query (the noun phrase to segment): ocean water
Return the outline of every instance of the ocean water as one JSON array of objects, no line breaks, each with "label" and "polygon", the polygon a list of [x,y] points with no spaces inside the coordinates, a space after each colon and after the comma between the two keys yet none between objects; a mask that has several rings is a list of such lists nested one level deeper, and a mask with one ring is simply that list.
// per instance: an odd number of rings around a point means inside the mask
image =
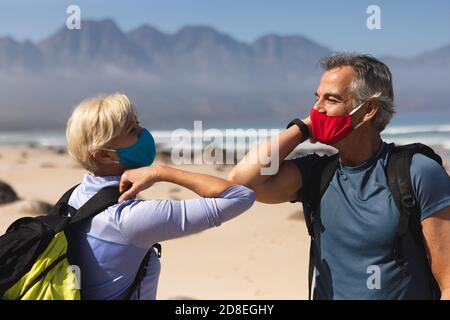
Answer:
[{"label": "ocean water", "polygon": [[441,148],[446,150],[450,150],[450,112],[446,113],[412,113],[394,117],[389,125],[382,134],[383,139],[392,141],[401,144],[416,142],[420,142],[432,146]]},{"label": "ocean water", "polygon": [[[190,124],[183,128],[175,130],[159,130],[151,131],[155,138],[159,150],[170,152],[174,148],[189,150],[195,150],[214,145],[219,148],[236,151],[241,153],[246,151],[257,143],[273,134],[279,133],[284,128],[243,128],[225,129],[227,128],[200,130],[194,130],[194,124]],[[442,155],[446,160],[450,162],[450,112],[448,113],[412,113],[404,115],[396,115],[388,126],[382,133],[383,141],[401,144],[420,142],[429,145]],[[66,145],[65,134],[63,130],[43,130],[29,132],[25,131],[17,132],[12,131],[0,132],[0,145],[21,145],[64,148]],[[331,148],[319,143],[313,144],[306,142],[297,147],[299,151],[309,152],[317,150],[326,150]]]}]

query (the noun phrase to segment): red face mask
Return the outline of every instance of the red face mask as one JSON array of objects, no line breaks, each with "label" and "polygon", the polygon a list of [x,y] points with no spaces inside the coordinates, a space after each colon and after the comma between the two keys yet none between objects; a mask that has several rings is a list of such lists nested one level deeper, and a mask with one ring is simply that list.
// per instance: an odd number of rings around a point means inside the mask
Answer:
[{"label": "red face mask", "polygon": [[352,125],[352,117],[355,112],[363,106],[365,102],[364,102],[349,113],[341,116],[327,116],[326,114],[322,113],[313,108],[310,113],[311,127],[312,135],[314,139],[322,143],[329,145],[335,144],[347,136],[349,133],[364,123],[362,122],[353,128]]}]

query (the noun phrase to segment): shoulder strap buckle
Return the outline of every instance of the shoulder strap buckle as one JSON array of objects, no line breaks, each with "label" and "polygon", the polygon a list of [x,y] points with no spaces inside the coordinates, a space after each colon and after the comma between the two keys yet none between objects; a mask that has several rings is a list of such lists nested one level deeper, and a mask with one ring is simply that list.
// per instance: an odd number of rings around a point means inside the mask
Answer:
[{"label": "shoulder strap buckle", "polygon": [[161,244],[157,243],[155,243],[152,247],[156,249],[158,257],[161,258],[162,251],[162,247]]},{"label": "shoulder strap buckle", "polygon": [[[401,202],[404,207],[408,208],[412,208],[416,206],[416,201],[415,197],[411,194],[408,194],[401,197]],[[407,210],[407,214],[410,215],[411,213],[411,211],[409,210]]]}]

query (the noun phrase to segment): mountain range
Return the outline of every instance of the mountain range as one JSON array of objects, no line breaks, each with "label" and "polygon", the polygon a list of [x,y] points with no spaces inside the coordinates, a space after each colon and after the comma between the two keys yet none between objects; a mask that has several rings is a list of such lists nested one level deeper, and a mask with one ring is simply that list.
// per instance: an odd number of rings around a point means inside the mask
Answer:
[{"label": "mountain range", "polygon": [[[35,43],[29,41],[19,42],[8,36],[0,38],[0,130],[63,129],[73,107],[82,99],[103,93],[124,92],[135,102],[142,123],[156,129],[193,128],[193,120],[203,120],[205,127],[281,126],[292,117],[306,115],[313,102],[315,89],[322,73],[318,63],[320,59],[332,53],[332,49],[299,35],[264,35],[249,43],[241,42],[209,26],[187,26],[172,34],[162,32],[148,24],[124,33],[111,18],[97,21],[83,19],[80,30],[69,30],[64,26],[47,38]],[[407,59],[396,57],[378,57],[390,67],[393,74],[398,112],[423,111],[441,112],[449,108],[450,44],[448,46]]]}]

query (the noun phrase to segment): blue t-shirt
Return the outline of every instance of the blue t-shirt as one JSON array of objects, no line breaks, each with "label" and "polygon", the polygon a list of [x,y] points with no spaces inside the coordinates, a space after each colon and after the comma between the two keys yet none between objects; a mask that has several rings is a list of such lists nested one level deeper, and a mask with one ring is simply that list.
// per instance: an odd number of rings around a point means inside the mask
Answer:
[{"label": "blue t-shirt", "polygon": [[[428,262],[422,248],[408,232],[404,240],[404,256],[408,272],[405,276],[393,255],[394,242],[399,220],[399,212],[388,186],[384,169],[387,163],[388,153],[395,145],[383,142],[375,156],[359,166],[351,167],[340,164],[321,200],[319,210],[320,220],[314,224],[315,244],[315,281],[314,299],[430,299],[432,293]],[[413,190],[419,202],[421,210],[421,221],[442,209],[450,206],[450,179],[443,167],[433,160],[421,154],[414,154],[410,168]],[[321,157],[315,153],[290,160],[298,167],[304,178],[310,173],[311,166]],[[298,202],[301,200],[303,190],[299,190]]]}]

